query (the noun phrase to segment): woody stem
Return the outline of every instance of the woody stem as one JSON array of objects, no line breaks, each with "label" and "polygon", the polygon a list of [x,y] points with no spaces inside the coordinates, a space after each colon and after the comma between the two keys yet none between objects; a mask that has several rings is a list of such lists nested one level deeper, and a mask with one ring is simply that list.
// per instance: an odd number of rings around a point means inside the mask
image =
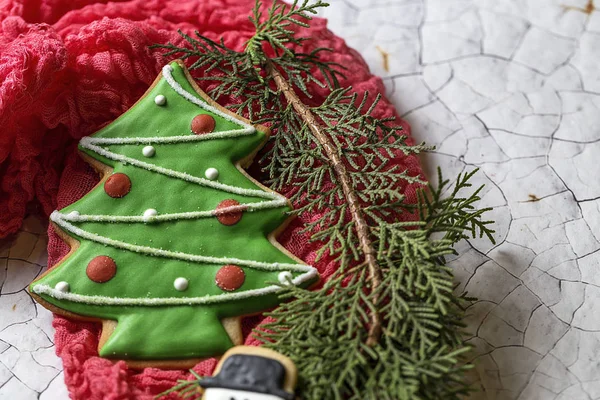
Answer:
[{"label": "woody stem", "polygon": [[[373,304],[377,308],[378,298],[377,291],[383,279],[377,261],[376,254],[371,241],[368,226],[364,218],[358,198],[350,180],[348,172],[336,148],[308,106],[302,102],[288,82],[275,67],[271,61],[267,59],[266,64],[267,72],[273,79],[277,87],[305,123],[311,132],[323,148],[325,153],[333,168],[337,178],[341,185],[342,191],[349,208],[361,249],[365,256],[365,262],[368,268],[369,279],[374,295]],[[371,311],[371,319],[366,344],[371,347],[378,342],[382,331],[382,325],[380,313],[376,309]]]}]

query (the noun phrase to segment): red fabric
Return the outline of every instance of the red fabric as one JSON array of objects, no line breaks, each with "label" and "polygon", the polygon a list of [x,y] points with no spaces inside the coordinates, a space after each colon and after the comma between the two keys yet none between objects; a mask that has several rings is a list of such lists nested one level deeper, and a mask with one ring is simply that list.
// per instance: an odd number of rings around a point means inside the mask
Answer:
[{"label": "red fabric", "polygon": [[[0,127],[0,237],[16,231],[20,225],[28,203],[38,201],[45,215],[78,199],[91,189],[98,179],[93,170],[76,155],[75,144],[80,137],[90,134],[128,109],[152,82],[166,61],[159,51],[147,48],[154,43],[181,42],[177,29],[190,33],[196,30],[215,39],[223,37],[227,45],[240,50],[253,31],[247,17],[255,0],[138,0],[118,1],[70,0],[0,0]],[[96,356],[100,324],[75,322],[57,316],[55,320],[57,352],[64,362],[65,377],[72,399],[148,399],[174,385],[177,379],[188,378],[189,374],[182,371],[164,371],[159,369],[129,370],[123,362],[115,363]],[[335,52],[324,56],[347,67],[345,85],[352,85],[358,93],[368,90],[372,95],[385,91],[381,80],[371,75],[362,59],[340,39],[327,30],[325,20],[315,19],[308,33],[315,39],[304,44],[306,51],[316,47],[331,47]],[[299,232],[304,223],[320,219],[320,214],[304,214],[290,225],[280,239],[287,248],[309,263],[313,263],[317,246]],[[68,247],[49,228],[49,264],[53,265],[68,252]],[[416,176],[421,172],[417,158],[401,156],[396,162]],[[390,116],[395,114],[393,107],[384,99],[376,109],[376,116]],[[316,265],[324,278],[334,272],[335,264],[326,259]],[[195,368],[199,373],[210,374],[216,362],[209,359]],[[249,333],[263,318],[253,317],[244,319],[244,332]],[[315,95],[314,101],[321,102],[326,91],[315,86],[310,88]],[[415,186],[405,187],[407,198],[414,201]],[[246,344],[257,344],[251,337]],[[408,133],[410,127],[402,123]]]}]

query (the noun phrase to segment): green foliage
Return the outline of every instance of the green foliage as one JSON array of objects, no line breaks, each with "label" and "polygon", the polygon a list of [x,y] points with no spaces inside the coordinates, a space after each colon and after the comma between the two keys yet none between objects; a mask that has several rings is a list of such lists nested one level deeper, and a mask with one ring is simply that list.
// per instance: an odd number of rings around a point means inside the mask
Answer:
[{"label": "green foliage", "polygon": [[[323,212],[324,217],[305,226],[313,239],[321,244],[320,256],[334,257],[340,268],[318,291],[284,286],[281,295],[289,301],[270,314],[276,321],[255,334],[264,344],[292,358],[300,372],[299,395],[301,399],[457,399],[468,390],[463,374],[471,366],[460,359],[469,349],[462,339],[465,298],[454,294],[452,269],[446,266],[445,257],[454,253],[453,244],[470,236],[484,236],[493,241],[490,223],[481,218],[488,209],[475,209],[481,188],[464,197],[475,171],[460,175],[451,191],[440,170],[436,187],[429,185],[418,193],[417,204],[408,203],[403,194],[408,184],[425,184],[420,176],[413,176],[402,166],[390,161],[402,155],[414,155],[428,149],[425,145],[408,145],[402,128],[391,119],[380,119],[372,114],[380,97],[370,102],[368,94],[358,95],[349,88],[338,88],[341,66],[319,60],[323,48],[306,55],[292,48],[308,38],[296,38],[293,26],[307,26],[308,16],[326,4],[319,1],[311,6],[305,1],[290,7],[277,2],[264,17],[257,4],[250,19],[256,28],[256,34],[247,44],[244,52],[237,52],[198,34],[196,39],[182,34],[191,48],[164,45],[168,55],[179,54],[194,61],[190,69],[202,68],[206,71],[200,79],[217,83],[209,94],[217,100],[238,101],[230,108],[248,116],[255,123],[269,123],[275,133],[260,163],[268,176],[268,185],[291,198],[298,213]],[[349,208],[333,165],[301,116],[285,100],[266,71],[271,62],[295,89],[309,97],[308,85],[315,83],[331,90],[323,104],[307,106],[343,160],[352,185],[358,196],[383,277],[383,284],[373,291]],[[371,316],[376,309],[383,319],[383,335],[375,346],[365,345]],[[197,385],[197,381],[181,382],[183,390]],[[265,48],[273,50],[274,57],[268,57]]]},{"label": "green foliage", "polygon": [[[301,397],[307,399],[454,399],[467,392],[468,388],[463,382],[463,374],[471,365],[460,363],[461,356],[470,349],[463,342],[461,335],[464,299],[453,294],[452,270],[445,265],[445,256],[454,253],[453,245],[475,226],[476,232],[491,237],[490,222],[481,220],[481,214],[487,210],[473,210],[473,202],[479,201],[478,190],[467,198],[460,197],[461,190],[469,187],[473,172],[459,176],[453,189],[447,197],[442,196],[450,182],[440,179],[437,189],[431,186],[421,191],[416,209],[422,220],[390,223],[382,220],[370,227],[378,249],[378,256],[384,279],[379,291],[373,293],[363,265],[341,267],[320,290],[313,291],[290,287],[283,288],[283,297],[290,300],[270,314],[276,321],[257,333],[265,344],[291,357],[302,372]],[[384,321],[384,335],[375,347],[366,347],[365,342],[370,321],[368,313],[378,308]]]},{"label": "green foliage", "polygon": [[[483,221],[480,216],[489,209],[476,210],[472,204],[478,201],[480,188],[466,198],[460,196],[468,188],[475,170],[458,176],[452,190],[444,197],[450,181],[443,180],[440,173],[437,188],[431,185],[419,192],[419,203],[415,207],[422,220],[391,223],[383,222],[372,227],[373,236],[377,236],[378,258],[383,268],[384,282],[379,293],[370,292],[370,284],[362,264],[342,267],[318,290],[313,291],[289,286],[282,287],[281,296],[288,301],[269,314],[276,320],[256,333],[265,345],[291,357],[300,371],[300,399],[458,399],[470,390],[464,382],[464,372],[472,367],[460,357],[471,349],[463,343],[462,334],[464,311],[467,299],[453,294],[452,270],[445,265],[445,256],[455,253],[453,245],[470,233],[473,225],[476,234],[491,237],[490,221]],[[384,335],[375,347],[365,345],[369,321],[368,312],[375,308],[379,309],[385,322]],[[198,380],[180,382],[177,390],[192,397],[197,396]],[[407,205],[406,210],[412,210],[413,206]]]},{"label": "green foliage", "polygon": [[194,376],[195,380],[189,381],[183,380],[179,380],[177,385],[162,393],[154,398],[159,399],[169,395],[175,393],[180,397],[186,399],[200,399],[202,393],[200,388],[197,383],[203,378],[194,371],[190,369],[190,373]]},{"label": "green foliage", "polygon": [[283,53],[293,58],[295,54],[286,46],[290,43],[298,45],[308,38],[299,38],[295,36],[294,30],[289,29],[294,25],[307,28],[309,27],[308,22],[311,18],[309,14],[316,14],[318,9],[329,5],[319,0],[313,3],[308,0],[304,0],[300,5],[298,0],[295,0],[291,6],[281,2],[274,2],[271,8],[269,9],[267,19],[263,18],[263,14],[260,10],[262,3],[258,0],[249,19],[255,27],[255,34],[247,43],[245,52],[249,55],[254,64],[259,67],[265,60],[265,55],[263,51],[263,44],[268,43],[277,54]]},{"label": "green foliage", "polygon": [[151,46],[167,50],[165,57],[177,55],[183,60],[192,59],[189,70],[200,69],[204,70],[204,76],[197,79],[201,81],[210,81],[217,84],[208,94],[216,100],[228,98],[228,107],[238,113],[245,115],[255,123],[275,122],[283,111],[280,99],[280,93],[276,90],[271,76],[265,75],[261,67],[268,59],[277,67],[293,86],[309,97],[308,85],[312,84],[333,89],[339,86],[339,77],[343,77],[342,66],[336,63],[321,60],[320,54],[332,50],[325,48],[317,48],[308,53],[298,52],[289,45],[299,44],[303,39],[294,38],[291,26],[305,26],[310,17],[308,13],[314,14],[318,8],[328,4],[319,1],[310,6],[305,0],[297,10],[283,3],[274,3],[268,13],[269,17],[283,22],[283,26],[270,19],[261,24],[256,21],[262,14],[260,10],[261,5],[258,1],[250,19],[260,32],[261,37],[267,38],[267,46],[271,46],[276,55],[269,58],[262,49],[256,35],[248,41],[244,52],[237,52],[230,49],[222,42],[216,42],[196,32],[196,39],[180,31],[180,35],[185,39],[190,47],[180,47],[171,43]]},{"label": "green foliage", "polygon": [[[359,97],[349,89],[338,89],[333,91],[322,105],[310,109],[322,124],[322,129],[331,139],[346,165],[351,183],[356,190],[368,223],[375,225],[397,213],[404,200],[403,190],[408,183],[424,183],[419,176],[412,176],[400,166],[392,163],[401,154],[408,155],[417,154],[428,147],[421,145],[406,145],[406,137],[400,126],[391,124],[393,119],[378,119],[371,115],[379,100],[379,96],[367,108],[368,94]],[[322,243],[320,254],[327,253],[336,257],[342,266],[360,260],[363,255],[359,251],[353,221],[347,218],[348,208],[341,186],[337,180],[334,166],[325,157],[320,145],[297,113],[286,109],[274,123],[281,135],[276,135],[272,146],[260,162],[265,165],[270,177],[269,183],[274,190],[283,192],[292,200],[298,213],[316,211],[324,214],[320,219],[307,225],[306,229],[312,233],[312,239]],[[291,185],[292,189],[285,192]]]}]

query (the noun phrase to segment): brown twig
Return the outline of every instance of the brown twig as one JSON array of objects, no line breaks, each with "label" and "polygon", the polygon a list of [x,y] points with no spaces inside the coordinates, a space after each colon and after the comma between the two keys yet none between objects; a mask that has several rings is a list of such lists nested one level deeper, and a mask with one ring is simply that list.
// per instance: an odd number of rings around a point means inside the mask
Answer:
[{"label": "brown twig", "polygon": [[[312,112],[299,98],[289,83],[275,67],[271,61],[267,60],[266,65],[268,74],[272,76],[278,89],[282,92],[287,100],[305,123],[318,141],[323,147],[326,155],[334,169],[337,178],[341,184],[343,193],[348,204],[351,215],[356,227],[356,231],[362,251],[365,255],[365,261],[368,267],[369,276],[372,286],[372,291],[376,293],[382,281],[381,273],[369,235],[369,229],[361,211],[359,200],[352,186],[347,170],[334,145],[329,138],[323,131],[321,126]],[[369,347],[375,345],[379,340],[382,329],[381,316],[377,310],[373,310],[371,314],[371,322],[366,343]],[[377,306],[377,293],[374,297],[374,305]]]}]

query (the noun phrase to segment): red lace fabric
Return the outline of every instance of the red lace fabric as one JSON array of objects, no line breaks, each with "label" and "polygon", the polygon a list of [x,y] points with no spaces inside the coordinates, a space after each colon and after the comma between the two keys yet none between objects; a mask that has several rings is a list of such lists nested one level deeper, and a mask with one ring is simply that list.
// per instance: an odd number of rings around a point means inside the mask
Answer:
[{"label": "red lace fabric", "polygon": [[[80,198],[94,186],[98,179],[96,173],[76,155],[76,142],[82,137],[90,134],[125,111],[142,95],[167,61],[161,55],[161,50],[148,48],[152,43],[183,42],[176,31],[180,29],[191,34],[195,30],[214,39],[223,38],[228,46],[240,50],[254,30],[247,17],[255,0],[140,0],[118,1],[68,0],[0,0],[0,148],[0,237],[16,231],[20,227],[28,202],[37,201],[46,216]],[[149,399],[190,375],[184,371],[168,371],[150,368],[140,371],[128,369],[124,362],[113,362],[96,356],[101,324],[79,322],[55,317],[57,354],[63,359],[66,382],[72,399]],[[352,85],[357,92],[369,91],[373,95],[384,91],[382,80],[371,75],[360,56],[326,28],[326,20],[316,19],[309,30],[300,33],[315,39],[304,44],[306,52],[315,47],[329,47],[335,51],[323,55],[347,67],[342,85]],[[290,225],[279,239],[287,248],[308,263],[314,264],[317,246],[299,232],[305,222],[321,218],[319,214],[303,214]],[[49,227],[49,264],[54,266],[68,251],[68,247]],[[400,155],[394,161],[415,176],[421,173],[417,158]],[[325,279],[334,271],[336,264],[324,258],[316,265]],[[385,99],[377,107],[376,116],[391,116],[396,112]],[[207,360],[194,368],[201,374],[211,374],[215,360]],[[244,318],[244,330],[247,335],[263,318]],[[325,91],[315,86],[311,88],[316,102],[324,100]],[[404,189],[408,200],[414,200],[415,186],[407,185]],[[256,344],[253,338],[247,338],[247,344]]]}]

